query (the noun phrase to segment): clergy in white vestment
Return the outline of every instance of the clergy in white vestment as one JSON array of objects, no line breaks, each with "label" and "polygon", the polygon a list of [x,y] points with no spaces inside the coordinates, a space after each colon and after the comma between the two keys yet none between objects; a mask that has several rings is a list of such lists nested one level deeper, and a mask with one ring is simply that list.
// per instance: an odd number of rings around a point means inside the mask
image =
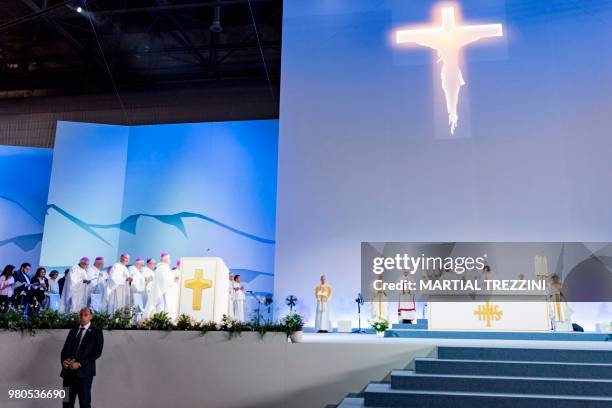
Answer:
[{"label": "clergy in white vestment", "polygon": [[71,291],[71,284],[70,269],[66,269],[63,277],[64,283],[61,292],[60,299],[59,312],[62,313],[69,312],[71,309],[72,300]]},{"label": "clergy in white vestment", "polygon": [[143,276],[145,284],[145,290],[144,297],[143,301],[145,306],[147,305],[148,299],[152,290],[154,277],[154,272],[156,265],[156,261],[152,258],[148,258],[145,265],[142,269],[141,272]]},{"label": "clergy in white vestment", "polygon": [[131,294],[131,305],[134,307],[136,314],[140,315],[144,312],[145,302],[144,304],[145,284],[145,280],[142,271],[144,268],[144,260],[137,258],[132,266],[128,267],[128,275],[131,280],[129,285]]},{"label": "clergy in white vestment", "polygon": [[102,275],[99,281],[99,286],[101,287],[103,295],[103,310],[110,312],[114,309],[114,301],[111,296],[113,295],[112,290],[112,286],[110,276],[112,269],[112,265],[104,268]]},{"label": "clergy in white vestment", "polygon": [[241,278],[239,274],[234,276],[232,286],[234,293],[233,303],[233,307],[234,319],[238,321],[245,321],[244,310],[245,292],[244,287],[241,282]]},{"label": "clergy in white vestment", "polygon": [[[372,295],[371,293],[372,300],[371,307],[372,319],[378,319],[382,318],[389,321],[389,316],[388,297],[386,292],[382,290],[377,290],[372,287]],[[377,277],[384,282],[383,274],[381,274]]]},{"label": "clergy in white vestment", "polygon": [[129,262],[130,256],[126,252],[120,256],[120,260],[112,266],[108,282],[110,291],[110,296],[113,304],[111,312],[117,311],[126,307],[129,305],[129,274],[126,266]]},{"label": "clergy in white vestment", "polygon": [[229,283],[228,290],[229,288],[228,305],[228,312],[227,314],[229,318],[233,320],[234,318],[234,306],[233,302],[234,298],[233,277],[233,275],[230,271],[229,276]]},{"label": "clergy in white vestment", "polygon": [[[103,257],[97,257],[94,259],[94,263],[87,268],[87,272],[88,278],[90,282],[87,286],[87,290],[88,306],[92,307],[96,311],[102,311],[103,297],[104,296],[99,286],[100,280],[103,275],[102,270],[103,270],[105,261]],[[92,295],[94,296],[92,300]]]},{"label": "clergy in white vestment", "polygon": [[[69,277],[70,275],[70,290],[72,297],[72,303],[70,309],[71,313],[78,313],[83,308],[88,306],[88,286],[90,282],[87,272],[89,265],[89,259],[86,257],[82,257],[78,263],[70,268]],[[67,281],[64,284],[64,291],[66,288]]]},{"label": "clergy in white vestment", "polygon": [[181,274],[180,265],[180,260],[178,260],[174,269],[172,269],[172,283],[170,287],[169,297],[167,294],[167,299],[169,299],[169,303],[171,306],[168,312],[170,317],[174,320],[178,317],[179,307],[180,285]]},{"label": "clergy in white vestment", "polygon": [[[416,321],[416,305],[413,293],[408,289],[403,287],[399,293],[398,302],[398,319],[399,323],[412,324],[415,319]],[[403,279],[407,281],[409,278],[409,272],[405,270],[403,274],[404,278]]]},{"label": "clergy in white vestment", "polygon": [[558,274],[553,274],[551,277],[551,282],[548,288],[549,294],[549,304],[552,327],[553,331],[573,331],[573,327],[571,318],[573,311],[569,306],[565,298],[565,295],[563,291],[563,283]]},{"label": "clergy in white vestment", "polygon": [[320,278],[320,284],[315,289],[315,295],[317,303],[315,323],[315,331],[323,333],[327,333],[330,329],[330,323],[328,302],[332,294],[332,289],[326,282],[326,275],[322,275]]},{"label": "clergy in white vestment", "polygon": [[178,309],[178,298],[174,299],[172,288],[174,280],[174,275],[170,267],[171,257],[167,252],[163,252],[160,257],[160,261],[156,266],[150,294],[145,309],[145,317],[150,317],[155,313],[165,311],[170,317],[173,311]]}]

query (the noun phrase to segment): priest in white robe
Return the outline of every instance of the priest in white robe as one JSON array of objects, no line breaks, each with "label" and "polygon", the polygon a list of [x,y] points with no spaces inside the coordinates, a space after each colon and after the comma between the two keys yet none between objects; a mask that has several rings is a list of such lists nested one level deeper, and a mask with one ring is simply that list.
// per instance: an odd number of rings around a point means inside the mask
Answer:
[{"label": "priest in white robe", "polygon": [[97,257],[94,259],[94,263],[87,268],[87,275],[90,282],[87,286],[87,290],[88,306],[92,307],[96,311],[101,311],[103,303],[103,293],[99,286],[100,281],[103,275],[103,270],[105,261],[103,257]]},{"label": "priest in white robe", "polygon": [[[83,256],[78,263],[70,268],[69,277],[70,275],[70,289],[72,300],[70,310],[73,313],[77,313],[83,308],[88,306],[88,287],[91,282],[87,273],[87,270],[89,266],[89,258]],[[67,281],[64,284],[64,290],[66,290]]]},{"label": "priest in white robe", "polygon": [[145,317],[151,317],[154,313],[165,312],[171,317],[174,310],[178,310],[178,298],[174,299],[172,292],[172,287],[174,283],[174,275],[170,267],[171,257],[166,251],[161,254],[160,261],[156,267],[151,290],[145,309]]},{"label": "priest in white robe", "polygon": [[244,305],[245,299],[245,292],[244,287],[241,282],[241,278],[239,274],[234,276],[234,280],[232,286],[234,292],[233,305],[234,319],[238,321],[245,321]]},{"label": "priest in white robe", "polygon": [[573,311],[569,306],[565,298],[563,283],[558,274],[553,274],[551,277],[551,282],[548,288],[549,294],[549,304],[552,327],[553,331],[565,332],[569,332],[573,331],[573,327],[571,318]]},{"label": "priest in white robe", "polygon": [[332,290],[326,281],[326,275],[321,275],[320,279],[320,283],[315,289],[315,295],[317,303],[315,323],[315,331],[319,333],[327,333],[330,329],[330,322],[328,302],[332,294]]},{"label": "priest in white robe", "polygon": [[228,290],[229,288],[228,305],[228,311],[227,315],[230,319],[234,320],[234,303],[233,305],[234,297],[233,279],[233,275],[230,271],[229,276],[229,283]]},{"label": "priest in white robe", "polygon": [[168,312],[171,319],[175,320],[178,316],[179,308],[180,286],[181,273],[180,266],[180,261],[181,260],[177,261],[174,269],[172,269],[172,282],[170,286],[170,290],[166,297],[170,306]]},{"label": "priest in white robe", "polygon": [[127,266],[130,258],[129,254],[125,253],[120,256],[120,260],[112,266],[110,273],[109,280],[110,297],[113,303],[112,310],[109,310],[110,313],[123,309],[129,305],[129,276]]},{"label": "priest in white robe", "polygon": [[152,258],[148,258],[145,265],[142,269],[141,272],[144,279],[145,285],[145,289],[143,301],[146,308],[153,286],[154,272],[156,265],[156,261]]},{"label": "priest in white robe", "polygon": [[144,301],[145,289],[145,280],[142,271],[144,268],[144,260],[137,258],[132,266],[128,267],[128,272],[130,291],[131,306],[133,306],[136,314],[139,316],[143,315],[145,305]]}]

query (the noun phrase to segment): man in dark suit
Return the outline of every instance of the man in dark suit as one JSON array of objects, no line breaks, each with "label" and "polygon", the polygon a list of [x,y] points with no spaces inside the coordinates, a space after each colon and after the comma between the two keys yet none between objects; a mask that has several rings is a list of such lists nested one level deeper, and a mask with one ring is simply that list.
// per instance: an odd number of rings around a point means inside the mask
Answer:
[{"label": "man in dark suit", "polygon": [[65,282],[66,278],[68,275],[70,271],[70,269],[66,269],[64,272],[64,273],[63,277],[58,280],[59,290],[60,296],[62,295]]},{"label": "man in dark suit", "polygon": [[91,324],[92,312],[90,308],[82,308],[79,314],[80,328],[71,329],[62,348],[61,354],[63,386],[68,388],[68,393],[69,401],[64,403],[64,408],[68,407],[73,408],[77,395],[79,399],[79,406],[82,408],[89,408],[91,405],[91,390],[93,378],[96,374],[96,360],[101,356],[103,348],[103,335],[100,329]]},{"label": "man in dark suit", "polygon": [[28,305],[29,295],[31,287],[31,282],[29,274],[31,268],[31,264],[27,263],[23,263],[18,271],[15,271],[13,276],[15,280],[14,299],[14,306],[17,307],[22,306],[24,309],[25,314]]}]

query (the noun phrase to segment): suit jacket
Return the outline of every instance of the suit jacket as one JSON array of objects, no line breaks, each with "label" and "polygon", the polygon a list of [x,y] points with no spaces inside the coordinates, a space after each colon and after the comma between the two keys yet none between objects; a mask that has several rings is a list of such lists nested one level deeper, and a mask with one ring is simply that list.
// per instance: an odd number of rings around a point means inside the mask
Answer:
[{"label": "suit jacket", "polygon": [[[27,283],[31,282],[31,280],[28,275],[27,278],[24,273],[20,270],[18,270],[14,272],[13,276],[15,280],[15,282]],[[16,289],[15,288],[14,294],[17,295],[25,291],[27,292],[29,290],[24,286],[22,286]]]},{"label": "suit jacket", "polygon": [[[79,369],[75,370],[66,369],[62,367],[61,376],[62,378],[73,373],[79,378],[91,378],[96,375],[96,360],[101,356],[103,348],[103,333],[100,329],[91,324],[89,328],[85,333],[74,357],[75,361],[79,362],[81,366]],[[61,352],[61,363],[70,357],[71,351],[75,349],[78,342],[77,335],[80,328],[74,328],[69,331],[64,345]]]},{"label": "suit jacket", "polygon": [[40,285],[40,280],[38,279],[32,279],[32,283],[36,284],[37,285],[33,287],[32,290],[37,291],[43,292],[48,291],[49,287],[49,282],[47,278],[43,278],[43,279],[46,289],[43,290],[41,286]]},{"label": "suit jacket", "polygon": [[62,295],[63,291],[63,289],[65,281],[65,277],[63,277],[58,280],[58,284],[60,293],[60,297]]}]

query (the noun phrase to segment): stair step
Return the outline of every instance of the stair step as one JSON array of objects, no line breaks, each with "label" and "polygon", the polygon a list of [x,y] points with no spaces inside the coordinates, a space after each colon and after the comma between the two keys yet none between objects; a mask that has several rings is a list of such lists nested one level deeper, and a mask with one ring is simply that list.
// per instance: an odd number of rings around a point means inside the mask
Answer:
[{"label": "stair step", "polygon": [[552,362],[515,361],[474,360],[419,358],[415,358],[415,371],[420,374],[446,374],[469,375],[527,377],[602,379],[612,379],[612,364],[578,363]]},{"label": "stair step", "polygon": [[476,375],[472,376],[447,374],[422,374],[407,370],[393,370],[391,374],[391,388],[400,390],[447,391],[469,392],[475,390],[485,390],[490,393],[545,394],[612,397],[612,380],[606,379],[582,379],[527,377],[495,376]]},{"label": "stair step", "polygon": [[338,408],[350,408],[365,407],[363,398],[357,398],[347,397],[342,400],[342,401],[338,406]]},{"label": "stair step", "polygon": [[443,408],[455,408],[465,406],[471,406],[503,408],[606,408],[612,407],[612,398],[602,397],[545,395],[529,395],[479,392],[421,391],[393,390],[388,384],[370,384],[366,389],[363,404],[367,407],[401,407],[408,408],[412,407]]},{"label": "stair step", "polygon": [[502,348],[460,347],[438,347],[438,359],[486,360],[521,361],[559,362],[600,363],[605,363],[612,364],[612,350],[588,350],[542,349]]}]

